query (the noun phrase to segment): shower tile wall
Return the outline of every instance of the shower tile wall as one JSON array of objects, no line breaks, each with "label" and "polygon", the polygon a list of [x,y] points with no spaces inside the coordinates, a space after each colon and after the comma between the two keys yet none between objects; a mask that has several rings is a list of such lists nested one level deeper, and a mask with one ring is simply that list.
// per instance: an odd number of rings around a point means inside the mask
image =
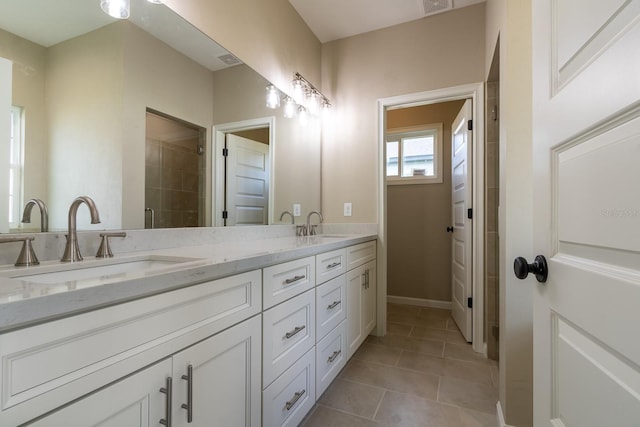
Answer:
[{"label": "shower tile wall", "polygon": [[487,123],[486,127],[487,133],[485,155],[485,169],[486,173],[485,186],[485,197],[486,221],[485,228],[486,232],[485,247],[485,313],[486,322],[485,326],[488,358],[498,360],[498,339],[499,309],[498,300],[499,293],[498,260],[499,249],[498,226],[499,183],[499,109],[498,82],[487,83]]},{"label": "shower tile wall", "polygon": [[[201,176],[199,172],[201,168],[201,156],[197,154],[198,137],[176,141],[166,142],[147,138],[146,145],[146,179],[145,206],[155,210],[155,228],[193,227],[199,225],[200,185]],[[145,228],[150,228],[150,216],[148,213],[145,218]]]}]

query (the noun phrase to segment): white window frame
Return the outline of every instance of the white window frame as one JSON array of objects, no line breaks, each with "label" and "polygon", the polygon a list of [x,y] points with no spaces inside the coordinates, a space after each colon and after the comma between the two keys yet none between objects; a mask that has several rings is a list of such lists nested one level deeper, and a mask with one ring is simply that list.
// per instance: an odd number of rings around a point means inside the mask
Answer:
[{"label": "white window frame", "polygon": [[24,108],[16,106],[11,106],[11,123],[10,148],[9,171],[11,177],[9,187],[9,228],[18,228],[21,224],[21,210],[23,199],[24,151],[24,128],[23,124],[24,118]]},{"label": "white window frame", "polygon": [[[386,185],[434,184],[443,182],[443,123],[434,123],[420,126],[391,129],[386,132],[385,137],[384,152]],[[435,134],[433,160],[434,174],[431,176],[411,176],[405,177],[401,176],[402,172],[402,138],[424,135],[430,135]],[[398,176],[387,176],[386,163],[386,157],[387,143],[393,140],[398,140]]]}]

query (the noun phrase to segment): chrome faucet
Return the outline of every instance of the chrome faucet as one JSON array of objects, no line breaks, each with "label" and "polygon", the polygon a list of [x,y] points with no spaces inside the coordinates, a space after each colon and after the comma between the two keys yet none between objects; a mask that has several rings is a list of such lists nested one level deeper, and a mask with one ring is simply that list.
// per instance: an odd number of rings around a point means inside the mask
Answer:
[{"label": "chrome faucet", "polygon": [[323,218],[322,214],[318,211],[312,211],[307,215],[306,226],[306,231],[305,235],[315,235],[316,233],[316,225],[313,226],[312,227],[310,223],[310,219],[313,214],[317,214],[321,224],[323,220]]},{"label": "chrome faucet", "polygon": [[281,215],[280,217],[280,221],[282,221],[284,216],[287,215],[289,215],[291,218],[291,224],[294,224],[295,222],[295,220],[293,214],[289,211],[285,210]]},{"label": "chrome faucet", "polygon": [[22,223],[31,223],[31,212],[34,205],[37,205],[40,211],[41,219],[41,232],[48,232],[48,212],[46,204],[40,199],[34,198],[27,201],[24,208],[22,219]]},{"label": "chrome faucet", "polygon": [[83,259],[80,252],[77,239],[76,221],[77,211],[80,205],[84,203],[88,206],[91,218],[91,223],[94,224],[100,223],[98,211],[93,200],[87,196],[81,196],[74,200],[70,207],[68,217],[68,232],[67,241],[61,262],[69,262],[80,261]]}]

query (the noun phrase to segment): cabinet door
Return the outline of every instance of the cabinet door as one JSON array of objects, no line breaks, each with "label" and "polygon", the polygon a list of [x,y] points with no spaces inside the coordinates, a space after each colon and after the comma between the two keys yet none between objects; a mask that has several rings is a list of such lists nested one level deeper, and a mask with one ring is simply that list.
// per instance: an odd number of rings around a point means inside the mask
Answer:
[{"label": "cabinet door", "polygon": [[376,271],[376,261],[372,261],[364,265],[365,271],[365,285],[363,286],[362,319],[362,326],[365,337],[372,331],[376,324],[376,311],[377,294]]},{"label": "cabinet door", "polygon": [[364,335],[362,327],[363,307],[362,295],[365,282],[364,265],[350,271],[346,274],[347,286],[347,354],[350,359],[364,339]]},{"label": "cabinet door", "polygon": [[159,390],[166,386],[166,379],[171,376],[171,359],[166,359],[158,363],[82,399],[30,424],[33,426],[52,427],[83,426],[118,427],[154,427],[160,425],[159,420],[166,418],[166,395]]},{"label": "cabinet door", "polygon": [[[259,426],[261,413],[261,316],[258,315],[177,354],[173,358],[174,379],[173,384],[173,426]],[[187,418],[191,410],[192,419]]]}]

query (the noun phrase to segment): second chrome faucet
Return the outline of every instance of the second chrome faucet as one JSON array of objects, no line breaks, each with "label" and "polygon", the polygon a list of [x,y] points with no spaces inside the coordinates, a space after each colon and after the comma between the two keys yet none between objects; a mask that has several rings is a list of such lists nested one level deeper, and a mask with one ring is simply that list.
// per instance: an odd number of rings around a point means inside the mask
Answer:
[{"label": "second chrome faucet", "polygon": [[84,203],[88,206],[91,218],[91,224],[95,224],[100,223],[99,213],[93,200],[87,196],[81,196],[74,200],[70,207],[68,217],[68,233],[67,240],[63,256],[60,262],[71,262],[80,261],[83,259],[78,246],[76,223],[77,211],[80,205]]}]

